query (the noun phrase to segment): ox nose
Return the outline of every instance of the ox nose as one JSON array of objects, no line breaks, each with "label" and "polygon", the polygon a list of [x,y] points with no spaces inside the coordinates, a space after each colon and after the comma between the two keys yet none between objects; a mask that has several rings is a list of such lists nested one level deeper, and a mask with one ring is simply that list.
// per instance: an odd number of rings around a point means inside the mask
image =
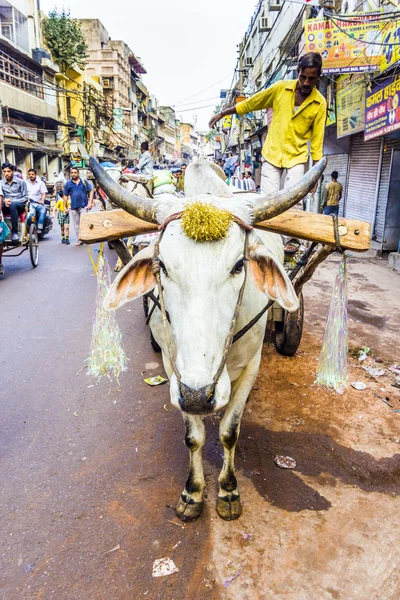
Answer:
[{"label": "ox nose", "polygon": [[213,384],[205,386],[197,390],[189,387],[180,381],[179,387],[180,393],[179,403],[182,411],[188,412],[190,414],[208,414],[214,411],[215,400],[215,385]]}]

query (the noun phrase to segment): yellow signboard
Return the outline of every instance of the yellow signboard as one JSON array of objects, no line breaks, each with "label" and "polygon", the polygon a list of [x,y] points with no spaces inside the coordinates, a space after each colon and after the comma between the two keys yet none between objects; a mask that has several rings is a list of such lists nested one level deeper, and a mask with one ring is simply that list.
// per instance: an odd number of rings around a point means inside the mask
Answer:
[{"label": "yellow signboard", "polygon": [[338,138],[350,135],[364,130],[365,116],[365,101],[366,87],[364,74],[356,74],[354,75],[343,75],[338,78],[337,83],[337,93],[336,97],[337,109],[337,136]]},{"label": "yellow signboard", "polygon": [[400,57],[400,19],[395,21],[389,21],[389,20],[382,25],[382,33],[381,38],[384,45],[382,48],[382,56],[380,66],[380,70],[383,71],[397,62]]},{"label": "yellow signboard", "polygon": [[323,59],[323,72],[328,73],[347,73],[379,70],[382,56],[381,37],[382,21],[368,20],[368,14],[361,15],[349,15],[350,19],[343,21],[339,19],[308,19],[305,23],[306,52],[320,52]]}]

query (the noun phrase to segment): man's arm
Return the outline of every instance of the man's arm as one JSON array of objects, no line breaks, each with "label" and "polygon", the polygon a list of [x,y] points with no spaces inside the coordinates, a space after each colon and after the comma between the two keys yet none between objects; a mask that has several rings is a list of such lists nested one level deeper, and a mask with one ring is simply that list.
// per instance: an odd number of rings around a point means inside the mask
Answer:
[{"label": "man's arm", "polygon": [[236,114],[242,116],[251,112],[268,108],[271,108],[277,91],[277,84],[274,84],[268,88],[257,93],[248,99],[238,103],[233,107],[231,107],[214,116],[209,123],[210,128],[213,128],[218,121],[225,116]]},{"label": "man's arm", "polygon": [[311,139],[311,154],[314,164],[322,158],[323,154],[323,147],[325,131],[326,119],[326,104],[322,103],[313,124],[313,129]]}]

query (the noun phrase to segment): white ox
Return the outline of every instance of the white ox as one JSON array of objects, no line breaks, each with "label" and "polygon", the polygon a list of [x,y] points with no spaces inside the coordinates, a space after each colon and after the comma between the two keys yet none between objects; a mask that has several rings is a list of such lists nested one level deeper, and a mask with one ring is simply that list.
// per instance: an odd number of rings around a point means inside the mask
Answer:
[{"label": "white ox", "polygon": [[[293,287],[283,268],[283,246],[280,236],[268,233],[258,234],[247,226],[279,214],[295,204],[313,187],[323,170],[326,161],[321,161],[293,188],[266,197],[256,194],[232,194],[215,165],[200,161],[188,166],[185,181],[185,198],[181,199],[171,196],[160,204],[128,193],[109,179],[99,165],[91,158],[91,165],[96,177],[114,203],[140,218],[161,224],[194,200],[226,209],[238,218],[239,223],[233,221],[225,238],[207,242],[199,242],[186,236],[182,229],[179,215],[167,222],[158,248],[152,245],[139,252],[115,279],[106,299],[106,307],[114,309],[153,290],[156,286],[154,255],[160,268],[160,282],[169,320],[164,322],[160,310],[155,310],[150,322],[151,330],[162,351],[163,362],[170,381],[171,403],[182,412],[186,428],[185,442],[190,452],[190,472],[176,509],[177,515],[183,520],[193,520],[200,515],[203,505],[204,479],[202,461],[202,448],[205,442],[204,415],[226,409],[220,425],[220,439],[224,449],[224,458],[219,480],[217,511],[222,518],[229,520],[240,517],[241,504],[234,467],[234,455],[239,433],[242,414],[259,369],[266,319],[266,314],[241,338],[232,346],[224,360],[224,351],[229,345],[233,331],[239,331],[263,308],[269,299],[276,300],[287,312],[298,309],[298,300]],[[236,323],[233,321],[242,285],[243,295]]]}]

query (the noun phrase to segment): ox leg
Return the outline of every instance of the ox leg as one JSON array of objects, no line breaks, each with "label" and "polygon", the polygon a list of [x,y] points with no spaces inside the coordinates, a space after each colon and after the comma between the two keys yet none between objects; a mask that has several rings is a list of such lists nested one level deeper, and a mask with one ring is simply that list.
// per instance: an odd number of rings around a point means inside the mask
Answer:
[{"label": "ox leg", "polygon": [[206,437],[205,432],[205,426],[201,417],[184,413],[183,416],[186,428],[185,442],[190,452],[190,469],[186,484],[176,507],[176,513],[179,518],[184,521],[192,521],[199,517],[203,508],[203,492],[205,485],[202,460],[202,448],[204,445]]},{"label": "ox leg", "polygon": [[234,462],[236,445],[239,437],[241,420],[244,408],[249,394],[252,388],[258,372],[261,354],[261,350],[252,360],[240,378],[233,385],[231,399],[221,421],[219,433],[221,442],[224,449],[224,455],[223,466],[219,478],[219,491],[217,501],[217,512],[222,519],[229,520],[233,520],[239,518],[242,512],[242,508],[235,470]]}]

